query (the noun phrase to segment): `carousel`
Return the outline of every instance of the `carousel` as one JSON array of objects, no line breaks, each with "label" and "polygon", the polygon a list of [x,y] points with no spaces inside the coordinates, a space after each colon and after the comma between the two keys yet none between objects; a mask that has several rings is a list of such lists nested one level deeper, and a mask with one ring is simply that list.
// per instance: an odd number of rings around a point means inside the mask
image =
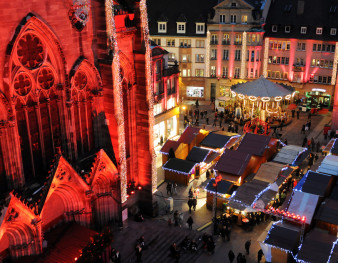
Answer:
[{"label": "carousel", "polygon": [[232,86],[231,89],[232,96],[235,97],[236,108],[235,111],[236,118],[242,118],[246,120],[258,118],[272,124],[275,121],[279,121],[284,120],[285,123],[289,117],[286,111],[286,105],[289,104],[295,93],[295,89],[289,86],[272,82],[260,76],[260,78],[254,81],[244,83],[240,83]]}]

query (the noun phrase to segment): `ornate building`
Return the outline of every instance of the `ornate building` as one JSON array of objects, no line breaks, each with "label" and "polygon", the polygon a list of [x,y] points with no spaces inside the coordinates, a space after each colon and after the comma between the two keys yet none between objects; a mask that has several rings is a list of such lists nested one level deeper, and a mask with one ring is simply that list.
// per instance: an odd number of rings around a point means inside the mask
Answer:
[{"label": "ornate building", "polygon": [[[0,73],[1,120],[0,135],[0,184],[3,191],[15,189],[20,192],[21,200],[12,194],[2,210],[0,233],[0,252],[9,248],[11,255],[15,257],[41,253],[42,249],[43,232],[58,222],[74,221],[87,226],[101,226],[114,221],[120,222],[126,219],[127,208],[136,203],[142,208],[151,208],[153,191],[156,187],[156,174],[153,147],[153,93],[151,89],[151,50],[149,44],[147,14],[145,1],[119,0],[94,1],[86,0],[54,1],[28,1],[23,7],[21,2],[0,3],[0,7],[9,15],[1,16]],[[138,186],[142,189],[132,201],[128,200],[128,186]],[[32,182],[40,186],[30,197],[29,192]],[[94,155],[97,159],[92,166],[91,162]]]}]

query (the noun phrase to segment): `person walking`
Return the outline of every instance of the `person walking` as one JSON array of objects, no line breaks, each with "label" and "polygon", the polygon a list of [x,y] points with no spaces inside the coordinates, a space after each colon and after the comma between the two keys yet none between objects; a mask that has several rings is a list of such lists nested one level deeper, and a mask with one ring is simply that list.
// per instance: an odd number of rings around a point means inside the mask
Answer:
[{"label": "person walking", "polygon": [[232,263],[234,261],[235,257],[235,255],[233,251],[231,250],[229,250],[228,255],[228,256],[230,263]]},{"label": "person walking", "polygon": [[286,138],[284,141],[285,146],[286,145],[288,145],[288,142]]},{"label": "person walking", "polygon": [[177,191],[177,183],[175,182],[172,184],[173,192],[176,196],[178,194]]},{"label": "person walking", "polygon": [[194,221],[193,220],[191,216],[190,215],[187,221],[188,227],[189,225],[189,230],[192,230],[192,226]]},{"label": "person walking", "polygon": [[321,142],[317,141],[316,146],[316,152],[319,153],[320,151],[320,143]]},{"label": "person walking", "polygon": [[261,261],[264,254],[261,248],[258,252],[258,256],[257,254],[258,259],[258,263],[260,263],[260,261]]},{"label": "person walking", "polygon": [[142,249],[140,244],[137,244],[135,250],[136,250],[136,254],[137,262],[139,262],[137,263],[142,262]]},{"label": "person walking", "polygon": [[199,100],[197,99],[195,103],[196,108],[198,109],[199,105]]},{"label": "person walking", "polygon": [[307,125],[304,124],[302,125],[301,134],[305,134],[305,126]]},{"label": "person walking", "polygon": [[251,240],[247,240],[249,241],[246,241],[245,245],[245,249],[248,256],[249,255],[251,243]]},{"label": "person walking", "polygon": [[308,114],[308,120],[311,120],[311,109]]},{"label": "person walking", "polygon": [[242,263],[242,253],[239,253],[237,256],[236,261],[237,259],[237,263]]},{"label": "person walking", "polygon": [[167,188],[167,193],[168,197],[170,195],[172,195],[172,191],[171,193],[172,189],[172,186],[170,182],[168,182],[167,185],[166,190]]},{"label": "person walking", "polygon": [[193,205],[193,202],[191,198],[189,198],[188,203],[189,209],[189,213],[191,213],[191,209]]},{"label": "person walking", "polygon": [[300,109],[298,109],[297,114],[297,119],[299,119],[300,111]]},{"label": "person walking", "polygon": [[295,109],[292,109],[292,118],[296,117],[295,116]]},{"label": "person walking", "polygon": [[209,125],[209,118],[207,116],[206,120],[206,124]]},{"label": "person walking", "polygon": [[216,127],[216,123],[217,119],[215,118],[213,123],[213,127]]},{"label": "person walking", "polygon": [[193,206],[194,211],[196,211],[197,201],[196,197],[192,199],[193,203],[192,202]]},{"label": "person walking", "polygon": [[305,147],[306,146],[307,142],[308,141],[306,136],[305,136],[302,143],[302,147]]}]

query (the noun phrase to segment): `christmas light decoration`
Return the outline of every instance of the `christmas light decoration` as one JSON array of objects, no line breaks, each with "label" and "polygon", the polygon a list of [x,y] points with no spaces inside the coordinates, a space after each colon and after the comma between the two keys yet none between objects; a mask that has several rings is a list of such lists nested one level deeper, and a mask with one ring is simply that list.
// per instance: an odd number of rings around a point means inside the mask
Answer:
[{"label": "christmas light decoration", "polygon": [[331,81],[331,85],[335,85],[336,83],[337,68],[338,58],[338,42],[336,42],[335,51],[334,59],[333,63],[332,74]]},{"label": "christmas light decoration", "polygon": [[232,97],[236,97],[236,93],[233,91],[231,91]]},{"label": "christmas light decoration", "polygon": [[127,199],[127,174],[126,151],[124,118],[123,101],[122,82],[120,72],[120,68],[119,49],[117,41],[117,37],[115,23],[113,8],[114,10],[114,4],[113,0],[105,0],[106,21],[107,35],[109,39],[111,47],[114,51],[113,63],[112,72],[113,76],[114,104],[115,117],[117,122],[118,128],[118,140],[120,172],[121,198],[121,203],[124,203]]},{"label": "christmas light decoration", "polygon": [[253,96],[249,96],[248,99],[253,102],[256,101],[257,101],[257,97]]},{"label": "christmas light decoration", "polygon": [[263,77],[266,78],[267,78],[267,72],[268,64],[269,48],[269,38],[265,38],[264,50],[263,65]]},{"label": "christmas light decoration", "polygon": [[262,96],[261,101],[265,102],[269,102],[270,100],[270,98],[268,97],[263,97]]},{"label": "christmas light decoration", "polygon": [[[251,207],[254,207],[255,204],[258,200],[264,193],[270,189],[270,186],[267,187],[261,191],[261,192],[256,195],[255,194],[255,198],[251,205]],[[277,195],[277,192],[276,193]]]},{"label": "christmas light decoration", "polygon": [[286,95],[285,98],[286,100],[290,100],[291,99],[291,95],[289,94],[290,95]]},{"label": "christmas light decoration", "polygon": [[154,193],[157,189],[157,176],[156,159],[156,155],[154,147],[154,128],[155,124],[154,111],[154,101],[152,88],[151,81],[152,81],[151,74],[151,53],[149,33],[148,20],[147,13],[146,0],[141,0],[140,3],[141,23],[143,31],[143,35],[146,48],[145,60],[146,64],[146,83],[147,99],[149,110],[148,109],[149,127],[149,146],[151,155],[152,179],[152,192]]},{"label": "christmas light decoration", "polygon": [[209,77],[210,77],[210,34],[211,36],[210,31],[207,32],[206,53],[206,75],[204,76]]},{"label": "christmas light decoration", "polygon": [[330,253],[329,257],[327,261],[327,263],[330,263],[331,259],[331,257],[333,253],[335,247],[338,243],[338,239],[334,242],[333,243]]},{"label": "christmas light decoration", "polygon": [[283,98],[281,96],[277,96],[277,98],[276,96],[274,100],[277,102],[281,101]]},{"label": "christmas light decoration", "polygon": [[189,172],[185,172],[179,171],[173,169],[167,168],[164,166],[167,164],[168,160],[166,163],[166,164],[165,163],[162,167],[163,170],[171,171],[169,172],[174,172],[179,174],[188,175],[192,174],[193,169],[194,169],[197,164],[196,162],[195,164],[191,169]]},{"label": "christmas light decoration", "polygon": [[242,94],[238,94],[238,96],[240,99],[244,99],[246,97]]},{"label": "christmas light decoration", "polygon": [[240,77],[241,79],[245,79],[246,65],[246,55],[247,33],[244,31],[242,35],[242,51],[241,49],[242,55],[241,62]]}]

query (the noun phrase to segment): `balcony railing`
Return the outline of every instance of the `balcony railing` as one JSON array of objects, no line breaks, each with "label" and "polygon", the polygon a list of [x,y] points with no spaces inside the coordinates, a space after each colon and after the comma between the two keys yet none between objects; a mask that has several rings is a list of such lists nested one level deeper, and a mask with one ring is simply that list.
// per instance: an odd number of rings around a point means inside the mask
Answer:
[{"label": "balcony railing", "polygon": [[242,45],[242,41],[234,41],[234,45]]},{"label": "balcony railing", "polygon": [[222,43],[222,45],[230,45],[230,40],[223,40]]},{"label": "balcony railing", "polygon": [[217,57],[212,57],[209,59],[213,60],[217,60]]},{"label": "balcony railing", "polygon": [[211,40],[210,43],[210,45],[217,45],[218,44],[218,40]]}]

